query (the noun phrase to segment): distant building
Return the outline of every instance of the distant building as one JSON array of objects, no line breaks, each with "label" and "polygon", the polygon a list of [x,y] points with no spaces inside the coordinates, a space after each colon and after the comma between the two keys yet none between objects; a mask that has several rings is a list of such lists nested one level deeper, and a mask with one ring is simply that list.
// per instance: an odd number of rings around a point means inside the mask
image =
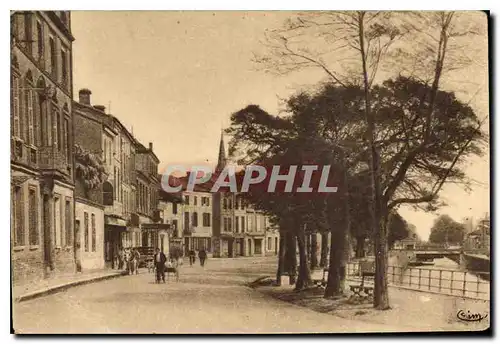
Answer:
[{"label": "distant building", "polygon": [[171,234],[169,238],[169,246],[161,248],[163,252],[167,254],[175,249],[183,253],[185,252],[183,236],[183,199],[181,193],[168,193],[161,189],[159,191],[159,201],[158,208],[160,212],[160,216],[164,224],[167,224],[171,230]]},{"label": "distant building", "polygon": [[[277,254],[279,237],[278,231],[269,221],[269,217],[259,211],[256,211],[251,205],[244,201],[243,194],[221,191],[217,191],[213,196],[214,200],[213,204],[214,224],[213,230],[214,242],[214,246],[213,253],[215,257],[262,256],[269,254]],[[227,161],[222,133],[219,148],[218,163],[216,167],[216,172],[220,172],[226,167]]]}]

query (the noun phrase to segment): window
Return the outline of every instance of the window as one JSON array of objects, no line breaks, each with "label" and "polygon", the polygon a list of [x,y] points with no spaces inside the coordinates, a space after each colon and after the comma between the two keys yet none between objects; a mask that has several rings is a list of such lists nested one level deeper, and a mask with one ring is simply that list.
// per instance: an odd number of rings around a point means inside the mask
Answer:
[{"label": "window", "polygon": [[228,220],[225,216],[223,219],[223,231],[228,231]]},{"label": "window", "polygon": [[61,207],[60,196],[54,196],[54,232],[55,247],[61,247],[62,240],[61,221]]},{"label": "window", "polygon": [[59,111],[56,105],[53,102],[52,107],[52,134],[53,140],[52,144],[56,147],[60,146],[59,145],[60,129],[60,120]]},{"label": "window", "polygon": [[114,192],[114,200],[117,200],[117,169],[115,165],[114,170],[113,186]]},{"label": "window", "polygon": [[203,213],[203,226],[206,227],[210,227],[210,213]]},{"label": "window", "polygon": [[229,209],[232,209],[232,201],[230,198],[228,201],[228,205]]},{"label": "window", "polygon": [[72,244],[72,220],[71,216],[72,208],[71,200],[70,199],[66,199],[65,206],[65,217],[66,237],[65,235],[66,243],[66,247],[70,247]]},{"label": "window", "polygon": [[31,13],[27,13],[25,16],[24,21],[25,36],[24,38],[26,50],[31,54],[32,52],[33,32],[32,29],[32,21],[33,21]]},{"label": "window", "polygon": [[24,219],[24,213],[23,209],[24,203],[23,199],[22,188],[17,185],[14,189],[13,205],[14,207],[14,246],[25,246]]},{"label": "window", "polygon": [[186,230],[189,229],[190,220],[189,218],[189,214],[190,216],[189,212],[185,212],[184,215],[184,222],[185,222],[184,226]]},{"label": "window", "polygon": [[243,234],[245,231],[245,218],[243,215],[241,218],[241,230]]},{"label": "window", "polygon": [[193,218],[192,223],[193,221],[193,227],[197,227],[198,225],[198,216],[197,212],[193,212]]},{"label": "window", "polygon": [[25,93],[24,91],[25,99],[25,113],[27,125],[27,143],[33,145],[35,144],[34,129],[34,115],[33,104],[34,94],[32,82],[27,78],[25,82]]},{"label": "window", "polygon": [[172,206],[172,212],[173,214],[177,214],[178,212],[177,203],[173,203]]},{"label": "window", "polygon": [[34,246],[39,244],[38,222],[37,199],[37,194],[36,189],[30,187],[29,192],[28,204],[29,210],[29,244]]},{"label": "window", "polygon": [[20,91],[19,78],[13,74],[12,78],[11,99],[11,108],[13,121],[12,126],[12,132],[15,137],[19,138],[21,137],[20,114]]},{"label": "window", "polygon": [[194,204],[196,207],[197,203],[197,196],[194,196]]},{"label": "window", "polygon": [[173,230],[174,232],[173,231],[173,236],[174,238],[178,237],[178,221],[179,220],[176,219],[172,220]]},{"label": "window", "polygon": [[57,79],[57,65],[56,48],[56,44],[55,39],[52,35],[49,39],[50,53],[51,69],[51,73],[53,77]]},{"label": "window", "polygon": [[68,79],[67,60],[67,54],[65,50],[63,48],[61,51],[61,64],[62,82],[63,86],[67,86],[68,84]]},{"label": "window", "polygon": [[235,198],[235,209],[238,210],[239,208],[239,199],[237,198]]},{"label": "window", "polygon": [[185,204],[188,205],[189,205],[189,197],[187,194],[185,197]]},{"label": "window", "polygon": [[268,249],[269,251],[272,250],[272,238],[269,237],[268,240]]},{"label": "window", "polygon": [[91,214],[91,219],[92,237],[92,252],[96,252],[96,227],[95,214]]},{"label": "window", "polygon": [[236,233],[239,233],[239,218],[237,215],[235,218],[235,229]]},{"label": "window", "polygon": [[227,209],[227,200],[225,197],[223,200],[223,209]]},{"label": "window", "polygon": [[42,23],[37,21],[37,50],[39,62],[42,62],[44,57],[43,55],[44,53],[44,43],[43,30]]},{"label": "window", "polygon": [[85,252],[88,252],[89,250],[89,222],[88,213],[86,212],[84,212],[84,248]]},{"label": "window", "polygon": [[232,229],[232,219],[230,218],[228,218],[228,231],[230,231],[231,233]]},{"label": "window", "polygon": [[69,136],[69,122],[68,118],[65,117],[64,122],[64,135],[65,149],[65,153],[66,161],[67,163],[71,162],[71,146]]}]

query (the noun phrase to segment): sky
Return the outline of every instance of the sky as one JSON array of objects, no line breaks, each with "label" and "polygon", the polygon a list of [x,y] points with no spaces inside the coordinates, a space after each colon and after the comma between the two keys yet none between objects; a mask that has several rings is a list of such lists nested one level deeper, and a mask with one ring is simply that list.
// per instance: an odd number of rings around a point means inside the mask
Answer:
[{"label": "sky", "polygon": [[[221,129],[229,126],[230,114],[250,104],[257,104],[270,113],[277,114],[282,109],[280,100],[323,79],[325,75],[319,70],[302,71],[286,76],[274,76],[258,70],[252,61],[253,53],[261,52],[265,30],[279,27],[292,12],[190,12],[142,11],[138,12],[116,11],[72,11],[72,31],[76,39],[73,46],[74,97],[78,100],[78,90],[85,87],[92,91],[92,105],[105,105],[108,112],[117,117],[144,145],[153,142],[154,150],[160,161],[159,172],[167,164],[182,163],[186,164],[205,162],[216,165]],[[445,186],[441,197],[449,204],[436,214],[430,214],[405,208],[400,211],[407,221],[415,225],[421,239],[427,239],[434,219],[439,214],[448,214],[458,221],[468,217],[477,219],[489,211],[489,154],[483,157],[471,159],[466,169],[467,173],[482,184],[468,193],[455,186]],[[471,99],[471,104],[481,117],[488,113],[487,37],[479,37],[473,45],[479,49],[478,63],[461,72],[459,80],[465,102]],[[485,26],[486,17],[474,12],[471,19]]]}]

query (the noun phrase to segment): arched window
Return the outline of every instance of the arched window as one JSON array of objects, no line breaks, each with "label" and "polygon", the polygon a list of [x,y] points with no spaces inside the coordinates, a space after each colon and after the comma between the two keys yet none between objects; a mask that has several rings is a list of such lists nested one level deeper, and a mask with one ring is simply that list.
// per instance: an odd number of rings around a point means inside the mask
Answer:
[{"label": "arched window", "polygon": [[28,71],[25,77],[24,84],[24,111],[23,130],[25,139],[27,144],[31,145],[35,145],[35,133],[34,128],[35,124],[34,113],[34,100],[35,96],[33,80],[31,72],[32,71]]}]

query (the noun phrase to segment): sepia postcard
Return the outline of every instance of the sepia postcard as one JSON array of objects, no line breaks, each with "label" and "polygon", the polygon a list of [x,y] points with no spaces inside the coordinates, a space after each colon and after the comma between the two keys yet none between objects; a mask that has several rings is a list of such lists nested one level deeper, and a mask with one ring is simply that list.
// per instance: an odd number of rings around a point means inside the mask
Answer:
[{"label": "sepia postcard", "polygon": [[226,334],[487,332],[490,328],[490,122],[488,34],[489,11],[64,11],[12,10],[10,16],[10,197],[11,333],[20,334]]}]

